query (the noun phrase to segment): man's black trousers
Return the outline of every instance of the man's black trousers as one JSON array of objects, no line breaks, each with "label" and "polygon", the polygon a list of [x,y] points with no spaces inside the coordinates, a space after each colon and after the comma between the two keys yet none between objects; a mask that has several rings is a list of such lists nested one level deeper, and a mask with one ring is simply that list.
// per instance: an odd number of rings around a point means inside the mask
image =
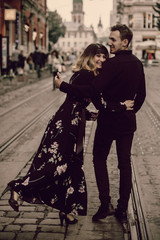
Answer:
[{"label": "man's black trousers", "polygon": [[121,134],[112,136],[111,134],[107,134],[104,130],[104,129],[98,126],[97,126],[94,143],[93,154],[93,160],[95,172],[96,179],[99,192],[99,198],[101,202],[101,204],[105,206],[109,201],[110,203],[110,192],[109,179],[107,167],[107,157],[109,153],[113,140],[117,141],[116,142],[116,148],[118,160],[118,167],[120,171],[120,177],[119,194],[120,196],[118,202],[118,206],[116,206],[124,211],[127,210],[128,204],[129,199],[131,190],[132,182],[131,177],[132,179],[131,164],[131,149],[133,137],[133,133],[125,134]]}]

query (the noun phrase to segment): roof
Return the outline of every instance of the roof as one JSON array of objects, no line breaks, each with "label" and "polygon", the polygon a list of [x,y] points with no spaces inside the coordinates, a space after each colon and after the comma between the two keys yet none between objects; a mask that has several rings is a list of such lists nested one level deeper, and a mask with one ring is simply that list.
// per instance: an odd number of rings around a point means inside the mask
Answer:
[{"label": "roof", "polygon": [[84,1],[82,0],[73,0],[73,3],[82,3]]},{"label": "roof", "polygon": [[68,22],[64,22],[64,24],[66,27],[67,31],[93,31],[93,28],[91,27],[87,27],[84,25],[78,24],[80,23]]}]

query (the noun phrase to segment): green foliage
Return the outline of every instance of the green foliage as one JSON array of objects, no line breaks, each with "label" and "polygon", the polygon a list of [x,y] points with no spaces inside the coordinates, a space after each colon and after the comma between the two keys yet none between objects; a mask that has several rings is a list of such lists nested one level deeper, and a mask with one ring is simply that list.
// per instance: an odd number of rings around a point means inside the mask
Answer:
[{"label": "green foliage", "polygon": [[49,22],[49,41],[53,42],[55,44],[58,40],[60,36],[64,36],[65,34],[66,28],[62,21],[62,19],[58,13],[56,12],[58,11],[53,11],[55,12],[49,12],[48,20]]},{"label": "green foliage", "polygon": [[119,14],[123,14],[124,6],[122,2],[120,1],[118,1],[117,6],[117,13]]},{"label": "green foliage", "polygon": [[154,11],[159,15],[157,16],[154,17],[157,18],[157,22],[156,26],[158,29],[159,31],[160,29],[160,3],[157,2],[155,6],[153,6]]}]

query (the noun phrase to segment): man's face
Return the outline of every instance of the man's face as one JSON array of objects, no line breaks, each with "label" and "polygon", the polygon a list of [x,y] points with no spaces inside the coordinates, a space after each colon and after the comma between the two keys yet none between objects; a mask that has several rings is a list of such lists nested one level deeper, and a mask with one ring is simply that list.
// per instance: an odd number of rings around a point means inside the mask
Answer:
[{"label": "man's face", "polygon": [[126,43],[126,39],[122,40],[121,41],[120,34],[120,33],[117,29],[116,31],[112,31],[110,34],[109,39],[110,52],[111,54],[115,54],[117,52],[121,50],[125,50],[127,47]]}]

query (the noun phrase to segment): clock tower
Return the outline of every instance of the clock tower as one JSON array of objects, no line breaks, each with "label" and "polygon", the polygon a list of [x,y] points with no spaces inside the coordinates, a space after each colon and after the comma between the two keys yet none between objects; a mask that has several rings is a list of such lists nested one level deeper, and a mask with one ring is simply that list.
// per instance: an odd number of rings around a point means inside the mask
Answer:
[{"label": "clock tower", "polygon": [[72,16],[72,22],[77,23],[81,25],[85,24],[84,23],[84,17],[83,4],[83,0],[73,0],[73,11],[71,12]]}]

